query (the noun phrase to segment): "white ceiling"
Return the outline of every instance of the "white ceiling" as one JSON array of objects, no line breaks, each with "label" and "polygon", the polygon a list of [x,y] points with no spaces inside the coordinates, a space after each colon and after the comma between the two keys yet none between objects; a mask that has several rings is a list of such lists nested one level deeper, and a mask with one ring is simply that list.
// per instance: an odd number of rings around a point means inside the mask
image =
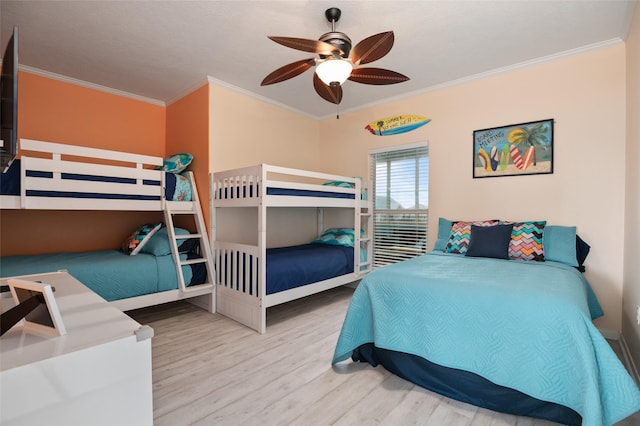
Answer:
[{"label": "white ceiling", "polygon": [[268,35],[315,39],[332,28],[323,15],[326,8],[337,6],[343,11],[335,30],[346,33],[355,43],[370,35],[391,30],[395,32],[395,45],[387,56],[366,66],[387,68],[409,76],[411,81],[389,86],[369,86],[348,81],[344,86],[344,95],[340,108],[342,113],[389,100],[414,95],[455,81],[620,42],[625,39],[636,1],[605,0],[467,1],[442,0],[438,1],[297,1],[289,0],[267,1],[18,1],[2,0],[0,4],[2,45],[4,49],[14,24],[19,27],[19,63],[27,69],[43,71],[167,104],[205,83],[207,78],[316,118],[323,118],[335,114],[336,106],[321,99],[312,88],[312,70],[282,83],[261,87],[262,78],[278,67],[314,55],[281,46],[269,40]]}]

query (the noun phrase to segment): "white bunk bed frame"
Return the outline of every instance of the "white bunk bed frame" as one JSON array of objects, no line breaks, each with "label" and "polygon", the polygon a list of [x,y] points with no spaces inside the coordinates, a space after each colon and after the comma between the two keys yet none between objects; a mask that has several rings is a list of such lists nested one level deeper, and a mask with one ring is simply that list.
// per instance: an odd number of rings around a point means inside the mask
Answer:
[{"label": "white bunk bed frame", "polygon": [[[20,139],[21,163],[21,194],[17,196],[0,195],[0,209],[80,210],[149,211],[163,211],[179,283],[178,289],[112,301],[111,304],[124,311],[179,300],[185,299],[211,312],[215,312],[215,288],[211,282],[214,272],[210,247],[194,177],[191,172],[182,173],[189,179],[192,189],[192,201],[168,201],[165,197],[165,172],[156,168],[163,165],[163,158],[159,157],[26,139]],[[158,199],[148,200],[28,196],[27,191],[48,191],[81,192],[153,197]],[[206,263],[209,283],[188,287],[185,282],[181,266],[197,262]],[[180,261],[177,242],[185,238],[200,238],[202,259]],[[173,220],[173,215],[193,215],[198,233],[185,235],[176,235]],[[87,181],[63,179],[62,173],[69,173],[109,177],[135,179],[136,184],[99,181]],[[53,178],[47,178],[27,176],[27,171],[52,172]],[[143,180],[160,181],[160,185],[144,185]]]},{"label": "white bunk bed frame", "polygon": [[[354,253],[354,272],[273,294],[266,294],[266,290],[267,210],[272,207],[319,207],[318,233],[323,231],[321,207],[338,207],[352,209],[354,229],[359,230],[362,226],[367,233],[372,231],[370,197],[361,200],[362,186],[361,179],[263,164],[211,174],[212,226],[212,241],[216,274],[217,311],[263,334],[266,330],[266,312],[267,308],[360,280],[371,268],[371,239],[366,235],[361,237],[360,232],[355,232]],[[228,207],[252,207],[258,209],[258,245],[241,244],[216,240],[216,228],[223,225],[216,223],[216,209]],[[267,188],[283,188],[287,189],[352,194],[354,198],[337,198],[314,196],[268,195]],[[338,181],[352,183],[352,188],[323,185],[317,181]],[[360,262],[361,248],[368,248],[368,261]],[[252,291],[242,286],[242,282],[254,283]],[[253,265],[248,264],[251,257]]]}]

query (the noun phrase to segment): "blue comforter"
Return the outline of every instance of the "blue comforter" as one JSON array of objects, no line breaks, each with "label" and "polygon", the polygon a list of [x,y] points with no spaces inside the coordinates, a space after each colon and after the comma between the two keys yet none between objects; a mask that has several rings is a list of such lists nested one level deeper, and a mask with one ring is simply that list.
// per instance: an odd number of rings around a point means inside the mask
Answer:
[{"label": "blue comforter", "polygon": [[563,405],[574,410],[582,416],[584,425],[611,425],[640,409],[640,391],[606,341],[592,323],[592,319],[603,314],[589,284],[575,268],[553,262],[525,262],[469,257],[434,252],[403,262],[375,270],[364,278],[353,295],[334,354],[333,364],[348,359],[356,348],[366,343],[374,343],[377,347],[416,355],[442,366],[474,372],[496,384],[518,390],[535,398]]},{"label": "blue comforter", "polygon": [[354,271],[353,247],[324,244],[307,244],[304,245],[267,249],[266,273],[267,277],[267,295],[279,292],[350,273]]}]

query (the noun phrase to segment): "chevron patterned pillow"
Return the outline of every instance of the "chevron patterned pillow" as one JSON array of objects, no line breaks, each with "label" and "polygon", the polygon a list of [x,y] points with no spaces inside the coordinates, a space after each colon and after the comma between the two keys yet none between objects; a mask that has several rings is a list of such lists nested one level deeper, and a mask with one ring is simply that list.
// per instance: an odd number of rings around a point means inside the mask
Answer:
[{"label": "chevron patterned pillow", "polygon": [[527,222],[513,222],[513,228],[509,245],[509,258],[512,260],[541,261],[545,260],[544,256],[543,235],[546,221],[529,221]]},{"label": "chevron patterned pillow", "polygon": [[471,237],[471,225],[482,226],[490,226],[498,224],[500,220],[486,220],[484,221],[477,221],[473,222],[461,221],[454,221],[452,224],[448,242],[445,248],[445,252],[460,254],[466,254]]}]

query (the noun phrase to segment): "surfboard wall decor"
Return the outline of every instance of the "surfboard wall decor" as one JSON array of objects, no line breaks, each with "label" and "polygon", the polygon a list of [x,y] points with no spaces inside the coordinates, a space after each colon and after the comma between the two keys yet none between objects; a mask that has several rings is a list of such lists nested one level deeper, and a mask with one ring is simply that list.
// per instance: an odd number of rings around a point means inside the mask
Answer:
[{"label": "surfboard wall decor", "polygon": [[400,134],[412,131],[430,122],[432,119],[416,115],[400,115],[398,116],[390,117],[372,121],[364,127],[371,133],[378,136],[386,136]]}]

